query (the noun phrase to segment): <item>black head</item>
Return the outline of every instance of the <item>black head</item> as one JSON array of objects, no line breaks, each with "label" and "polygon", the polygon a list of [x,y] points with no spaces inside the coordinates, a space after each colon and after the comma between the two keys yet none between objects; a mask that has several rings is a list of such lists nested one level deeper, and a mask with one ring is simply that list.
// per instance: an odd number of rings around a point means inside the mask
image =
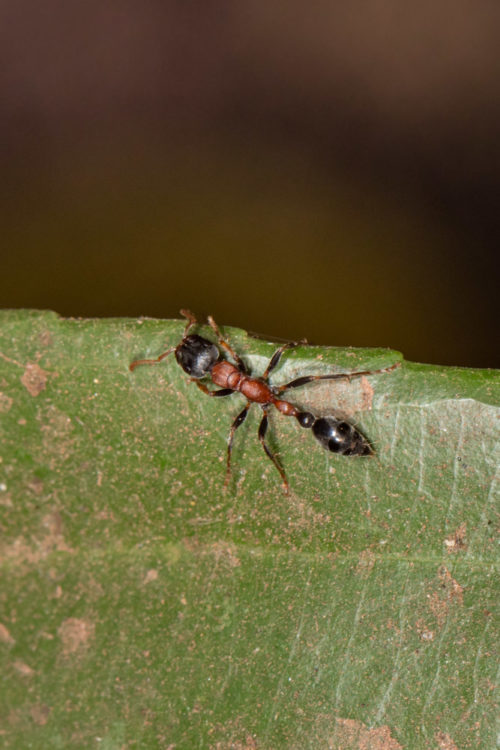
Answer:
[{"label": "black head", "polygon": [[333,417],[321,417],[316,420],[312,427],[313,434],[321,445],[332,452],[344,455],[372,455],[373,451],[370,445],[364,436],[352,425],[345,421],[336,419]]},{"label": "black head", "polygon": [[220,353],[216,345],[212,342],[198,335],[195,334],[185,337],[175,350],[175,354],[177,361],[186,373],[195,378],[201,378],[210,372],[214,364],[220,359]]}]

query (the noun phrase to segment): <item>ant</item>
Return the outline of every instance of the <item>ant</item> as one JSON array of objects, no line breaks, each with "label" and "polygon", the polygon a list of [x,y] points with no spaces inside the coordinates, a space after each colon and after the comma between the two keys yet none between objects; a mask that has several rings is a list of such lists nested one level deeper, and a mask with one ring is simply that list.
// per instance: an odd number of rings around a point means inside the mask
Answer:
[{"label": "ant", "polygon": [[[155,359],[141,359],[133,361],[128,367],[132,371],[139,365],[159,363],[173,352],[178,363],[202,392],[211,397],[226,397],[238,392],[247,398],[247,404],[233,421],[228,437],[225,488],[229,482],[231,470],[231,456],[235,432],[245,420],[252,404],[259,404],[264,413],[257,434],[265,452],[280,474],[285,492],[289,493],[289,486],[283,467],[265,440],[268,427],[268,412],[272,405],[283,415],[295,417],[301,427],[309,429],[320,444],[329,451],[347,456],[370,456],[375,452],[367,439],[352,425],[346,421],[329,416],[316,417],[310,412],[300,410],[288,401],[280,397],[284,392],[320,380],[332,380],[365,376],[389,372],[399,366],[399,362],[382,369],[320,375],[302,376],[280,386],[268,384],[269,376],[279,363],[284,352],[305,342],[288,342],[278,348],[271,358],[263,374],[259,377],[253,377],[240,357],[223,337],[214,319],[210,315],[207,322],[216,335],[220,349],[211,341],[196,334],[188,334],[197,323],[195,316],[188,310],[180,310],[187,321],[182,340],[178,345],[167,350]],[[211,390],[199,380],[209,375],[212,382],[219,390]],[[225,358],[224,353],[230,356],[233,362]]]}]

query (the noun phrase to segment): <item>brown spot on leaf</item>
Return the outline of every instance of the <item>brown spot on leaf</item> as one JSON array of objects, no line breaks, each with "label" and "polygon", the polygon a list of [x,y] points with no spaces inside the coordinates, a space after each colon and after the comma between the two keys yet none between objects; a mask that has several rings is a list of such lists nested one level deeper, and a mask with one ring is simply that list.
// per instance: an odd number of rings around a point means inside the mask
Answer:
[{"label": "brown spot on leaf", "polygon": [[422,641],[430,641],[434,640],[434,631],[427,627],[426,623],[420,618],[416,623],[416,628]]},{"label": "brown spot on leaf", "polygon": [[93,638],[95,630],[95,625],[90,621],[78,618],[67,618],[60,626],[58,630],[58,634],[61,639],[63,647],[63,654],[68,655],[87,648],[91,639]]},{"label": "brown spot on leaf", "polygon": [[453,741],[448,733],[442,732],[440,731],[436,733],[435,737],[439,750],[458,750],[457,745]]},{"label": "brown spot on leaf", "polygon": [[41,368],[37,363],[27,363],[25,370],[20,379],[22,384],[30,394],[31,396],[36,397],[45,389],[49,373]]},{"label": "brown spot on leaf", "polygon": [[373,551],[369,549],[361,551],[356,568],[356,572],[360,577],[365,578],[369,577],[375,563],[375,555]]},{"label": "brown spot on leaf", "polygon": [[467,548],[466,539],[466,524],[464,521],[455,531],[453,534],[446,538],[444,543],[446,548],[448,552],[456,552],[465,550]]},{"label": "brown spot on leaf", "polygon": [[373,402],[374,389],[368,380],[364,375],[360,382],[362,398],[362,403],[363,405],[361,410],[371,410]]},{"label": "brown spot on leaf", "polygon": [[49,467],[53,469],[59,466],[60,462],[66,460],[72,453],[75,441],[72,435],[74,428],[70,417],[66,414],[58,409],[54,404],[50,404],[43,411],[40,416],[43,439],[43,449],[49,463]]},{"label": "brown spot on leaf", "polygon": [[1,412],[5,413],[9,411],[13,403],[13,400],[14,399],[2,392],[0,392],[0,412]]},{"label": "brown spot on leaf", "polygon": [[151,570],[148,570],[144,578],[143,583],[144,584],[157,580],[159,575],[158,570],[154,569],[149,569]]},{"label": "brown spot on leaf", "polygon": [[35,672],[31,667],[24,662],[20,660],[16,660],[13,664],[14,668],[18,673],[24,677],[31,677]]},{"label": "brown spot on leaf", "polygon": [[53,551],[60,551],[72,553],[73,549],[66,543],[63,534],[63,526],[62,519],[58,511],[46,514],[42,520],[42,527],[45,535],[29,544],[23,537],[16,538],[12,543],[0,548],[0,558],[6,558],[17,563],[26,562],[32,564],[44,559]]},{"label": "brown spot on leaf", "polygon": [[246,738],[241,740],[231,740],[220,742],[218,742],[213,746],[214,750],[256,750],[258,746],[255,739],[249,734],[247,734]]},{"label": "brown spot on leaf", "polygon": [[32,706],[30,710],[30,714],[32,719],[37,725],[42,726],[46,724],[48,720],[49,716],[51,710],[49,706],[45,704],[37,704]]},{"label": "brown spot on leaf", "polygon": [[448,597],[451,599],[456,599],[458,603],[463,604],[463,588],[452,576],[445,566],[441,566],[438,575],[441,582],[441,586],[448,592]]},{"label": "brown spot on leaf", "polygon": [[28,488],[37,496],[41,495],[43,492],[43,481],[38,477],[34,476],[28,484]]},{"label": "brown spot on leaf", "polygon": [[429,603],[429,607],[436,620],[440,628],[445,622],[450,610],[453,605],[463,606],[463,588],[451,575],[445,566],[441,566],[438,572],[438,583],[434,585],[435,590],[428,594]]},{"label": "brown spot on leaf", "polygon": [[15,642],[15,640],[11,635],[8,629],[4,624],[0,623],[0,641],[4,643],[9,645],[13,645]]},{"label": "brown spot on leaf", "polygon": [[53,339],[50,330],[46,330],[39,333],[38,340],[41,346],[45,348],[49,348],[53,346]]},{"label": "brown spot on leaf", "polygon": [[[9,712],[7,716],[7,723],[12,727],[14,727],[20,723],[24,718],[24,714],[22,715],[20,710],[12,708]],[[1,735],[7,734],[7,731],[3,728],[0,732]]]},{"label": "brown spot on leaf", "polygon": [[257,742],[256,737],[243,727],[240,718],[236,717],[223,725],[216,725],[209,733],[217,735],[221,738],[210,743],[210,750],[255,750],[261,747],[261,744]]},{"label": "brown spot on leaf", "polygon": [[7,507],[9,508],[13,507],[12,497],[11,493],[7,492],[1,492],[0,497],[0,506]]},{"label": "brown spot on leaf", "polygon": [[344,719],[340,718],[336,720],[336,732],[335,741],[332,739],[330,747],[341,747],[346,750],[403,750],[403,746],[392,737],[389,726],[384,726],[372,729],[360,722],[352,719]]},{"label": "brown spot on leaf", "polygon": [[241,563],[237,553],[237,549],[235,545],[220,541],[222,542],[216,542],[210,547],[215,556],[216,564],[222,563],[222,565],[232,568],[238,567]]}]

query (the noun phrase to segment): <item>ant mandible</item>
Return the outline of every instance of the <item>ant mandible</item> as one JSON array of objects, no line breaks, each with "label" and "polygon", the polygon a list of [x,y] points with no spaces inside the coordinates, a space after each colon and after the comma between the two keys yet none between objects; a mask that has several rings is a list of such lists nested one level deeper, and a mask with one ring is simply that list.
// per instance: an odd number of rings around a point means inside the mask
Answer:
[{"label": "ant mandible", "polygon": [[[128,367],[132,371],[139,365],[159,363],[174,351],[178,363],[202,392],[211,397],[225,397],[239,391],[247,400],[246,405],[233,421],[228,437],[225,487],[229,483],[231,468],[231,458],[234,436],[237,429],[245,420],[252,403],[259,404],[264,413],[259,426],[258,437],[265,452],[280,474],[285,492],[289,493],[289,486],[284,470],[277,457],[266,442],[265,438],[268,427],[268,412],[272,405],[283,415],[295,417],[301,427],[311,429],[314,436],[323,447],[329,451],[347,456],[368,456],[374,453],[373,448],[365,437],[352,425],[346,421],[329,416],[315,417],[312,413],[300,410],[279,396],[286,391],[303,386],[313,381],[360,377],[389,372],[399,366],[399,362],[382,369],[320,375],[301,376],[281,386],[269,385],[269,376],[279,363],[284,351],[305,342],[289,342],[278,348],[271,358],[263,374],[259,377],[252,377],[240,357],[223,337],[213,318],[209,315],[208,323],[216,335],[220,347],[234,362],[229,362],[214,343],[198,335],[188,333],[197,323],[195,316],[189,310],[180,310],[187,322],[181,342],[175,347],[170,348],[155,359],[141,359],[133,361]],[[199,380],[209,375],[214,385],[219,386],[219,390],[211,390]]]}]

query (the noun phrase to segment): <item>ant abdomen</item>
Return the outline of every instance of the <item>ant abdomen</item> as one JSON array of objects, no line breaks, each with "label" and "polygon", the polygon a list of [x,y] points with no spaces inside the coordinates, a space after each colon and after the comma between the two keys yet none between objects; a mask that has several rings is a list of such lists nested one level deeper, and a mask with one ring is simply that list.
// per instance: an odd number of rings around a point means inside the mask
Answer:
[{"label": "ant abdomen", "polygon": [[324,448],[334,453],[350,456],[370,455],[374,452],[366,439],[354,426],[343,420],[339,420],[333,417],[320,417],[313,422],[312,431],[315,437]]}]

